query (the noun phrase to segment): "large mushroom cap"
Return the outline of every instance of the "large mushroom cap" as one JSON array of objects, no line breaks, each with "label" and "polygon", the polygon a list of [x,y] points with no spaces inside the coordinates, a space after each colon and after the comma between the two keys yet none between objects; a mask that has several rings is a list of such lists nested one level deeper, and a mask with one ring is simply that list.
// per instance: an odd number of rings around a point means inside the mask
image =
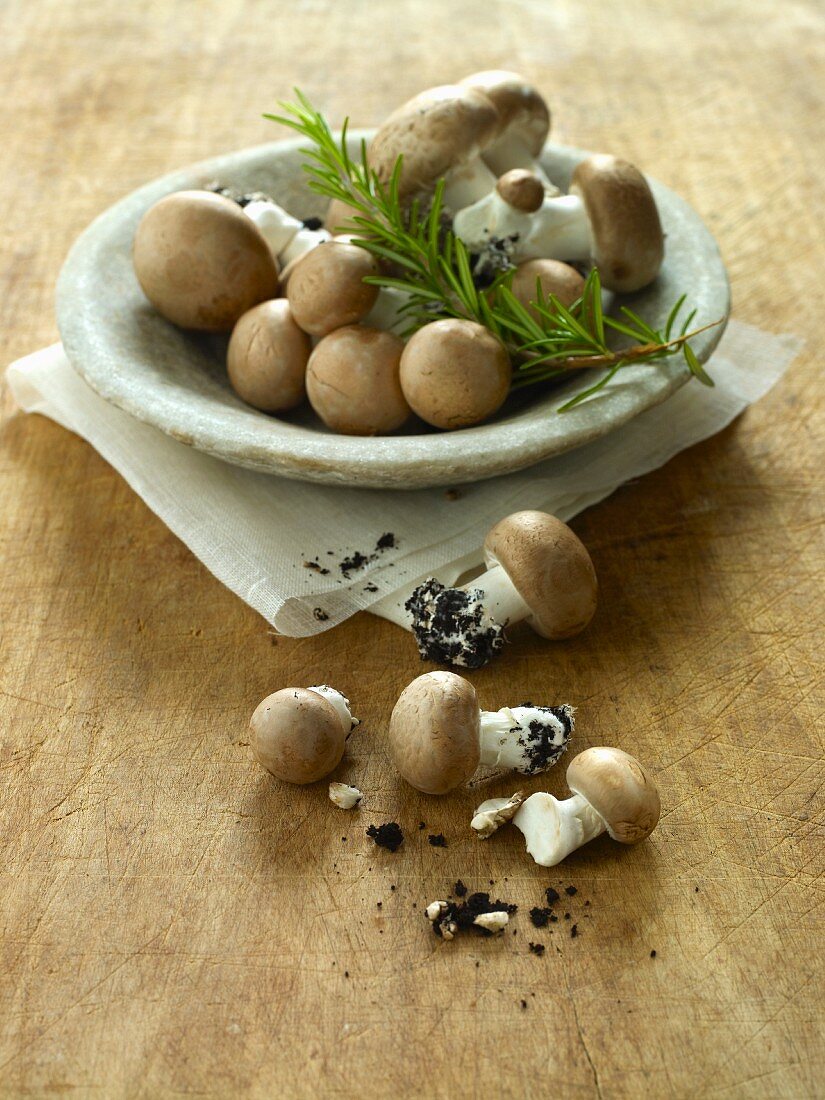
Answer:
[{"label": "large mushroom cap", "polygon": [[347,242],[332,240],[320,244],[301,257],[288,279],[287,296],[296,322],[304,331],[316,336],[324,336],[336,329],[358,321],[367,314],[374,304],[378,295],[378,287],[364,282],[364,277],[378,275],[379,268],[376,260],[364,249]]},{"label": "large mushroom cap", "polygon": [[296,784],[307,784],[322,778],[335,768],[342,758],[350,729],[330,702],[312,689],[286,688],[273,693],[260,703],[253,714],[250,723],[253,751],[260,764],[278,778]]},{"label": "large mushroom cap", "polygon": [[470,778],[477,768],[480,760],[480,710],[475,689],[467,680],[453,673],[437,671],[419,676],[403,691],[392,712],[389,732],[390,748],[396,768],[405,780],[418,790],[435,795],[447,793]]},{"label": "large mushroom cap", "polygon": [[510,360],[502,343],[484,326],[467,320],[442,319],[423,326],[407,342],[401,360],[401,387],[411,408],[427,423],[442,429],[457,429],[475,424],[489,417],[499,409],[508,394],[512,375]]},{"label": "large mushroom cap", "polygon": [[259,302],[276,297],[278,290],[278,270],[264,237],[236,203],[220,195],[205,191],[179,191],[156,202],[144,215],[136,230],[133,247],[133,263],[138,280],[149,301],[167,319],[180,327],[208,331],[229,331],[241,315]]},{"label": "large mushroom cap", "polygon": [[262,303],[245,313],[234,327],[227,351],[227,369],[230,383],[241,398],[256,408],[269,412],[288,410],[300,404],[305,395],[304,377],[311,349],[310,339],[294,322],[287,299],[281,298]]},{"label": "large mushroom cap", "polygon": [[627,844],[634,844],[648,837],[660,819],[660,797],[654,782],[637,759],[620,749],[608,747],[593,747],[579,754],[570,762],[567,772],[567,784],[573,792],[585,798],[605,821],[608,833],[614,840]]},{"label": "large mushroom cap", "polygon": [[603,285],[616,292],[629,293],[648,285],[656,278],[664,258],[664,237],[656,203],[646,179],[637,168],[625,160],[606,154],[597,154],[579,163],[573,173],[569,190],[580,197],[585,207],[591,228],[594,261],[599,270]]},{"label": "large mushroom cap", "polygon": [[399,379],[399,366],[404,346],[403,341],[394,334],[363,325],[351,325],[334,330],[318,343],[310,356],[306,378],[307,395],[313,408],[327,426],[338,432],[355,435],[383,435],[400,428],[410,415],[410,408],[403,394]]},{"label": "large mushroom cap", "polygon": [[368,155],[370,164],[384,183],[389,181],[399,156],[404,156],[399,182],[399,193],[402,199],[432,190],[436,182],[452,168],[473,159],[496,137],[500,123],[496,109],[484,94],[466,86],[444,85],[424,91],[393,112],[379,129],[370,145]]},{"label": "large mushroom cap", "polygon": [[490,530],[483,544],[488,565],[500,564],[530,610],[527,621],[538,634],[550,639],[561,639],[580,633],[595,613],[597,598],[597,582],[594,568],[587,550],[572,530],[556,517],[539,511],[522,511],[507,516]]},{"label": "large mushroom cap", "polygon": [[511,287],[512,293],[528,310],[536,319],[540,319],[539,313],[530,303],[537,302],[537,279],[544,297],[553,294],[567,308],[580,297],[584,289],[585,281],[576,269],[563,262],[546,258],[527,260],[516,268]]},{"label": "large mushroom cap", "polygon": [[461,80],[460,84],[481,92],[488,97],[498,112],[500,120],[500,133],[511,130],[519,136],[532,156],[536,157],[540,154],[550,129],[550,112],[546,102],[537,89],[518,73],[500,70],[491,70],[475,73]]}]

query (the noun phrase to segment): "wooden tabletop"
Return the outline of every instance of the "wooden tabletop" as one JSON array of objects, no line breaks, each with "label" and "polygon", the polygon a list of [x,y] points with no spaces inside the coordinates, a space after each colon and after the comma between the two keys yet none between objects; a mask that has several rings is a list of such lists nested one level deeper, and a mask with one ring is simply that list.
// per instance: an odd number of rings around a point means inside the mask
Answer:
[{"label": "wooden tabletop", "polygon": [[[422,670],[407,634],[365,614],[314,640],[274,639],[264,622],[221,586],[88,445],[45,419],[17,414],[5,393],[0,443],[0,704],[2,951],[0,981],[0,1091],[4,1096],[505,1097],[814,1097],[822,1088],[821,809],[822,429],[823,15],[815,0],[696,3],[691,0],[450,0],[209,0],[131,5],[109,0],[12,0],[1,9],[2,363],[56,340],[52,288],[69,244],[94,216],[139,184],[185,163],[275,136],[260,115],[297,84],[335,121],[372,124],[418,89],[491,66],[521,70],[549,95],[557,140],[623,154],[690,200],[719,237],[740,319],[807,340],[784,382],[725,431],[579,517],[574,526],[593,554],[601,586],[600,612],[585,635],[557,646],[518,630],[504,658],[473,677],[486,707],[547,695],[579,706],[575,748],[611,743],[637,754],[658,777],[664,806],[660,829],[635,849],[601,838],[550,872],[533,865],[513,828],[482,844],[468,834],[469,815],[480,798],[514,789],[507,779],[436,801],[403,787],[386,760],[387,717],[401,688]],[[273,689],[323,680],[346,690],[363,722],[337,775],[366,790],[365,809],[347,814],[328,803],[325,786],[287,790],[252,763],[245,724],[254,705]],[[504,938],[437,940],[422,910],[459,880],[520,907]],[[399,820],[407,839],[395,855],[379,850],[364,836],[367,824]],[[537,930],[527,915],[549,885],[562,892],[557,922]],[[564,792],[563,768],[527,788]],[[448,847],[431,847],[428,834],[444,833]]]}]

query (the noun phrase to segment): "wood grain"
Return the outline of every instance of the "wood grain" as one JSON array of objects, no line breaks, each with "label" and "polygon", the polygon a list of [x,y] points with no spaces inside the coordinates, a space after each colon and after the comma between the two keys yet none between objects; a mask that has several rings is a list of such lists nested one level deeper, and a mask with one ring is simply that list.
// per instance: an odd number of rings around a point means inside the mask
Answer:
[{"label": "wood grain", "polygon": [[[401,787],[385,757],[387,715],[401,688],[421,670],[407,635],[365,615],[321,638],[275,643],[261,621],[220,586],[88,446],[50,422],[15,413],[6,394],[0,441],[0,705],[2,953],[0,968],[0,1091],[3,1095],[485,1097],[815,1097],[822,1086],[822,751],[821,732],[822,528],[821,272],[823,268],[823,15],[816,1],[530,0],[347,0],[179,0],[130,5],[107,0],[8,0],[0,9],[3,362],[54,340],[53,283],[70,242],[95,215],[141,182],[192,160],[272,138],[260,114],[298,84],[337,121],[374,122],[417,89],[490,66],[522,69],[552,98],[558,139],[624,154],[679,191],[704,214],[722,242],[739,318],[805,337],[808,345],[781,386],[727,430],[586,513],[574,524],[593,554],[602,587],[601,609],[585,636],[555,647],[520,633],[504,659],[474,678],[489,707],[545,694],[579,705],[578,747],[611,742],[639,755],[659,776],[665,811],[650,842],[626,851],[602,838],[550,874],[529,863],[515,830],[481,845],[466,834],[479,789],[437,801]],[[365,809],[348,816],[327,803],[324,787],[288,791],[251,764],[244,725],[256,702],[275,687],[322,679],[346,690],[363,720],[338,775],[368,791]],[[440,944],[427,929],[421,910],[458,878],[519,904],[514,936]],[[532,929],[526,911],[558,882],[579,888],[553,932]],[[366,841],[367,824],[396,818],[407,828],[405,847],[391,856]],[[430,848],[427,833],[445,832],[448,848]],[[543,959],[527,952],[529,939],[548,944]],[[513,788],[500,780],[482,788],[492,796]]]}]

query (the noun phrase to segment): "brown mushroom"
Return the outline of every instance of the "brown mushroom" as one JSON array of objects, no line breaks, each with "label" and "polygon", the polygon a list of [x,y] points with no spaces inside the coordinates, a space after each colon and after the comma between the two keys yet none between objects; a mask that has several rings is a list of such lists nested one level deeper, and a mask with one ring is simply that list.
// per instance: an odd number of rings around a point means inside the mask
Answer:
[{"label": "brown mushroom", "polygon": [[143,216],[136,230],[133,248],[134,269],[142,289],[153,306],[168,320],[184,328],[212,331],[229,331],[241,315],[259,302],[276,297],[278,290],[278,270],[265,239],[237,204],[220,195],[205,191],[181,191],[167,196],[155,203]]},{"label": "brown mushroom", "polygon": [[503,344],[484,326],[467,320],[442,319],[423,326],[407,342],[401,360],[401,386],[409,406],[424,420],[435,427],[452,430],[474,425],[494,414],[501,406],[508,394],[512,375],[511,363]]},{"label": "brown mushroom", "polygon": [[460,588],[446,588],[432,577],[417,587],[405,604],[422,658],[474,669],[485,664],[503,648],[505,628],[524,619],[539,635],[551,639],[564,639],[582,631],[595,613],[598,582],[587,550],[569,527],[554,516],[536,511],[521,511],[504,518],[489,531],[484,544],[486,571]]},{"label": "brown mushroom", "polygon": [[538,301],[537,284],[540,285],[542,298],[546,299],[550,294],[554,295],[564,307],[569,308],[583,293],[585,282],[580,273],[570,265],[556,260],[542,258],[528,261],[519,265],[515,272],[511,286],[512,293],[528,310],[538,320],[540,315],[533,305]]},{"label": "brown mushroom", "polygon": [[295,323],[286,299],[280,298],[259,304],[244,314],[235,325],[228,345],[227,368],[230,383],[241,398],[254,407],[272,413],[289,410],[300,404],[305,395],[304,379],[311,348],[311,340]]},{"label": "brown mushroom", "polygon": [[314,336],[324,336],[336,329],[357,322],[369,312],[378,297],[378,287],[364,282],[364,277],[377,275],[379,270],[376,260],[365,250],[347,242],[333,240],[319,245],[304,256],[291,272],[287,289],[287,296],[296,322],[305,331]]},{"label": "brown mushroom", "polygon": [[310,688],[284,688],[270,695],[258,705],[250,721],[253,752],[261,766],[280,779],[296,784],[307,784],[322,778],[335,768],[344,754],[347,738],[358,721],[352,717],[348,701],[341,693],[325,684]]},{"label": "brown mushroom", "polygon": [[391,755],[401,776],[414,787],[428,794],[443,794],[465,782],[480,765],[513,769],[524,775],[540,774],[554,765],[565,751],[574,726],[573,709],[567,705],[548,707],[530,704],[491,712],[480,710],[475,688],[462,677],[445,670],[420,675],[404,689],[392,712],[389,733]]},{"label": "brown mushroom", "polygon": [[314,410],[327,426],[338,432],[355,435],[386,435],[402,426],[411,413],[399,381],[399,365],[404,345],[400,338],[391,333],[361,325],[349,325],[335,330],[318,342],[310,357],[306,377],[307,395]]},{"label": "brown mushroom", "polygon": [[342,234],[356,232],[359,227],[351,220],[355,217],[364,217],[363,212],[339,199],[332,199],[327,209],[324,221],[325,228],[336,237]]},{"label": "brown mushroom", "polygon": [[664,236],[655,200],[645,177],[632,164],[613,156],[601,154],[584,159],[574,170],[568,195],[547,199],[533,218],[533,228],[517,242],[513,254],[517,260],[544,257],[567,261],[590,261],[598,267],[603,285],[610,290],[626,293],[640,289],[654,280],[661,266],[664,254]]},{"label": "brown mushroom", "polygon": [[[606,831],[611,838],[623,844],[635,844],[649,837],[659,820],[661,808],[659,793],[651,777],[636,758],[617,748],[593,747],[577,755],[567,767],[567,783],[574,796],[561,801],[548,793],[538,792],[525,799],[511,820],[524,834],[529,854],[541,866],[556,866],[573,851]],[[508,799],[491,799],[481,805],[476,814],[495,812],[500,803],[506,803]]]},{"label": "brown mushroom", "polygon": [[399,157],[403,157],[399,181],[399,194],[402,200],[431,192],[440,178],[445,180],[445,204],[455,211],[479,199],[494,187],[496,178],[478,156],[495,138],[501,125],[497,111],[486,95],[472,88],[459,85],[444,85],[422,92],[393,112],[379,129],[369,146],[368,155],[370,164],[384,184],[389,182]]}]

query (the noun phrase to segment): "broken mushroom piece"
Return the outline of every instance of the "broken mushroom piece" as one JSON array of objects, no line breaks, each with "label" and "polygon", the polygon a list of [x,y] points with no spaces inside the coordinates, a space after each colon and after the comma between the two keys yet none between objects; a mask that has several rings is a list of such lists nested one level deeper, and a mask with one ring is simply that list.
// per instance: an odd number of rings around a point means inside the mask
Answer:
[{"label": "broken mushroom piece", "polygon": [[454,233],[476,253],[493,250],[504,256],[514,253],[520,239],[527,237],[532,229],[535,212],[540,209],[544,201],[544,187],[538,177],[522,169],[514,169],[499,178],[491,192],[473,204],[457,212],[453,224]]},{"label": "broken mushroom piece", "polygon": [[364,249],[346,242],[332,240],[319,245],[303,257],[291,273],[288,283],[287,295],[294,318],[301,329],[313,336],[322,337],[336,329],[361,320],[373,307],[378,296],[378,287],[363,281],[366,277],[378,274],[379,268],[377,261]]},{"label": "broken mushroom piece", "polygon": [[541,287],[541,294],[545,301],[550,294],[554,295],[565,308],[569,308],[583,293],[585,283],[584,279],[576,269],[568,264],[555,260],[543,258],[524,262],[517,267],[510,288],[517,300],[537,319],[541,318],[534,306],[538,300],[537,285]]},{"label": "broken mushroom piece", "polygon": [[166,196],[149,208],[138,225],[133,244],[134,271],[143,291],[156,310],[169,321],[183,328],[207,331],[229,331],[242,314],[260,302],[275,297],[278,291],[278,268],[262,236],[236,203],[220,195],[205,191],[181,191]]},{"label": "broken mushroom piece", "polygon": [[[577,755],[567,768],[567,783],[574,796],[561,801],[547,793],[539,792],[526,799],[512,820],[524,835],[529,854],[542,866],[555,866],[575,850],[606,831],[615,840],[624,844],[635,844],[649,836],[660,819],[660,797],[654,782],[636,758],[617,748],[593,747]],[[482,804],[479,810],[495,810],[496,804],[507,800],[495,799]]]},{"label": "broken mushroom piece", "polygon": [[603,286],[613,291],[627,293],[641,289],[657,277],[664,255],[664,237],[655,200],[645,177],[630,163],[614,156],[601,154],[592,156],[579,163],[572,174],[570,194],[546,200],[535,216],[531,232],[517,242],[513,254],[518,260],[542,257],[571,261],[590,261],[598,268]]},{"label": "broken mushroom piece", "polygon": [[481,805],[476,811],[471,821],[471,827],[481,839],[487,839],[503,825],[512,820],[524,801],[525,797],[523,791],[517,791],[507,799],[499,799],[489,800]]},{"label": "broken mushroom piece", "polygon": [[499,114],[485,94],[467,86],[443,85],[422,92],[393,112],[378,130],[368,149],[369,162],[383,184],[389,183],[399,157],[403,158],[398,182],[400,198],[404,201],[430,193],[441,178],[445,180],[444,201],[446,206],[455,211],[474,202],[490,192],[495,185],[496,177],[482,161],[479,154],[495,139],[500,127]]},{"label": "broken mushroom piece", "polygon": [[404,348],[400,366],[400,384],[407,402],[417,415],[435,427],[452,430],[477,424],[492,415],[500,408],[508,394],[512,375],[511,363],[503,344],[485,327],[475,322],[458,319],[442,319],[423,326],[409,340]]},{"label": "broken mushroom piece", "polygon": [[402,426],[411,413],[399,381],[399,366],[404,346],[400,338],[393,334],[361,325],[347,325],[326,335],[315,347],[310,357],[306,377],[307,395],[314,410],[327,426],[335,431],[352,435],[386,435]]},{"label": "broken mushroom piece", "polygon": [[289,410],[300,404],[305,396],[305,372],[311,349],[310,339],[295,322],[286,299],[280,298],[261,303],[245,313],[235,325],[228,345],[227,368],[230,383],[241,398],[253,407],[272,413]]},{"label": "broken mushroom piece", "polygon": [[333,782],[329,784],[329,799],[338,807],[345,810],[349,810],[358,806],[363,798],[363,794],[358,788],[339,782]]},{"label": "broken mushroom piece", "polygon": [[474,686],[456,673],[437,671],[421,675],[405,688],[395,705],[390,719],[389,740],[392,757],[401,776],[412,786],[428,794],[444,794],[468,780],[480,765],[512,769],[524,775],[540,774],[554,765],[566,749],[574,726],[573,708],[567,705],[547,707],[530,704],[493,712],[481,710]]},{"label": "broken mushroom piece", "polygon": [[524,620],[541,636],[555,641],[575,635],[585,628],[595,612],[597,599],[597,578],[587,550],[570,528],[555,516],[536,511],[521,511],[504,518],[489,531],[484,544],[486,571],[459,588],[447,588],[432,577],[416,588],[405,604],[422,659],[469,668],[483,667],[503,647],[505,627]]},{"label": "broken mushroom piece", "polygon": [[307,229],[302,221],[294,217],[276,203],[268,200],[254,200],[243,207],[243,212],[257,227],[280,265],[284,267],[320,244],[330,239],[331,235],[326,229]]},{"label": "broken mushroom piece", "polygon": [[490,100],[498,112],[500,125],[497,137],[484,151],[483,159],[497,177],[514,168],[526,169],[537,176],[550,194],[558,194],[558,190],[547,177],[537,160],[542,151],[550,129],[550,112],[546,102],[537,89],[520,75],[509,71],[493,70],[475,73],[461,80],[460,84],[484,93]]},{"label": "broken mushroom piece", "polygon": [[296,784],[306,784],[319,780],[333,770],[343,757],[347,738],[358,722],[351,714],[348,698],[326,684],[309,688],[284,688],[267,697],[258,705],[250,721],[253,751],[259,763],[277,778]]}]

